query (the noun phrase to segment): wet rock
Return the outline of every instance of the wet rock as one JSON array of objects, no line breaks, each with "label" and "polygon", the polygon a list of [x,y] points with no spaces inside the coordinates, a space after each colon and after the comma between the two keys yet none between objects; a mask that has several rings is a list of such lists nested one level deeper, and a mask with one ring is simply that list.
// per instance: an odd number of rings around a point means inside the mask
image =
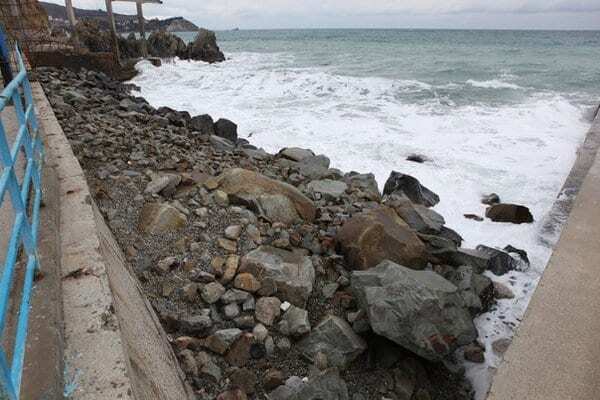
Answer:
[{"label": "wet rock", "polygon": [[216,40],[216,36],[214,32],[204,29],[200,29],[194,41],[188,45],[187,51],[190,59],[212,63],[225,61],[225,57],[218,47]]},{"label": "wet rock", "polygon": [[485,350],[482,346],[477,343],[472,344],[468,345],[464,348],[464,358],[468,361],[475,363],[485,363]]},{"label": "wet rock", "polygon": [[482,196],[481,203],[485,204],[486,205],[492,205],[500,203],[500,197],[496,193],[492,193],[492,194]]},{"label": "wet rock", "polygon": [[424,163],[430,160],[425,156],[420,154],[416,154],[414,153],[407,156],[406,160],[409,161],[419,163]]},{"label": "wet rock", "polygon": [[486,217],[495,222],[501,222],[519,224],[534,222],[534,219],[529,209],[524,206],[512,204],[496,204],[489,207],[486,211]]},{"label": "wet rock", "polygon": [[300,217],[309,222],[314,221],[316,210],[314,204],[305,196],[294,187],[286,183],[274,180],[255,172],[237,168],[225,171],[218,179],[219,188],[230,196],[234,197],[239,204],[252,206],[263,212],[267,218],[273,222],[292,223]]},{"label": "wet rock", "polygon": [[270,280],[275,283],[276,289],[276,296],[283,301],[288,301],[296,306],[303,307],[312,291],[315,274],[314,268],[310,258],[306,256],[285,250],[276,248],[269,246],[262,246],[257,249],[252,251],[242,258],[240,268],[240,272],[246,272],[250,273],[258,279],[264,286],[265,280]]},{"label": "wet rock", "polygon": [[496,354],[500,355],[504,355],[510,346],[512,342],[512,340],[508,338],[501,338],[499,339],[498,339],[492,343],[492,348]]},{"label": "wet rock", "polygon": [[268,395],[270,400],[349,400],[348,390],[346,384],[341,378],[337,369],[330,369],[310,377],[306,382],[298,377],[290,377],[285,384],[280,386]]},{"label": "wet rock", "polygon": [[515,247],[511,245],[509,245],[504,248],[504,251],[510,253],[515,254],[529,267],[530,263],[527,252],[524,250]]},{"label": "wet rock", "polygon": [[429,207],[433,207],[440,201],[439,196],[424,186],[414,177],[394,171],[393,171],[385,184],[383,193],[386,195],[394,194],[407,197],[409,199],[414,203]]},{"label": "wet rock", "polygon": [[324,179],[326,180],[312,181],[307,185],[307,190],[312,193],[317,193],[321,195],[323,199],[330,201],[334,201],[343,195],[344,195],[348,187],[347,184],[341,181],[336,181],[329,179]]},{"label": "wet rock", "polygon": [[256,303],[256,310],[255,315],[257,320],[262,323],[268,326],[271,326],[275,320],[275,319],[279,317],[281,311],[280,310],[281,303],[279,299],[275,297],[261,297]]},{"label": "wet rock", "polygon": [[421,269],[425,267],[428,259],[425,246],[411,229],[391,208],[383,206],[356,215],[346,222],[339,231],[336,238],[338,249],[344,256],[351,269],[365,270],[374,267],[384,260],[391,260],[415,269]]},{"label": "wet rock", "polygon": [[498,299],[513,299],[515,296],[514,292],[507,286],[499,282],[495,282],[493,283],[494,289],[494,297]]},{"label": "wet rock", "polygon": [[242,333],[241,329],[234,328],[230,329],[226,329],[217,331],[206,339],[206,346],[212,351],[219,354],[225,354],[230,347],[237,339]]},{"label": "wet rock", "polygon": [[506,252],[501,250],[482,245],[478,245],[476,249],[466,249],[462,248],[457,250],[452,256],[453,265],[467,265],[473,267],[474,271],[478,273],[482,273],[487,270],[491,271],[496,275],[500,276],[505,274],[512,270],[519,269],[520,265],[519,261]]},{"label": "wet rock", "polygon": [[479,216],[480,215],[472,214],[464,214],[464,217],[467,219],[474,220],[480,222],[484,221],[484,218]]},{"label": "wet rock", "polygon": [[187,224],[187,217],[180,211],[176,208],[166,203],[146,203],[142,209],[140,218],[138,225],[141,232],[151,234],[159,234],[180,229]]},{"label": "wet rock", "polygon": [[222,118],[217,121],[214,125],[214,131],[216,136],[226,139],[234,143],[238,140],[237,129],[237,125],[231,121],[227,119]]},{"label": "wet rock", "polygon": [[415,271],[385,260],[375,268],[365,271],[352,272],[351,287],[362,309],[366,311],[371,326],[374,332],[391,340],[420,356],[432,361],[439,361],[455,351],[457,347],[470,343],[478,336],[470,314],[466,307],[457,287],[434,272],[430,271]]},{"label": "wet rock", "polygon": [[354,332],[349,324],[341,318],[334,316],[327,316],[324,320],[315,327],[309,335],[297,344],[299,350],[310,359],[314,361],[315,356],[320,352],[326,355],[329,363],[329,365],[344,369],[364,351],[366,350],[367,346],[363,339]]},{"label": "wet rock", "polygon": [[291,306],[283,315],[279,323],[278,328],[281,333],[288,336],[301,336],[310,332],[311,328],[308,316],[308,312],[306,310],[293,306]]}]

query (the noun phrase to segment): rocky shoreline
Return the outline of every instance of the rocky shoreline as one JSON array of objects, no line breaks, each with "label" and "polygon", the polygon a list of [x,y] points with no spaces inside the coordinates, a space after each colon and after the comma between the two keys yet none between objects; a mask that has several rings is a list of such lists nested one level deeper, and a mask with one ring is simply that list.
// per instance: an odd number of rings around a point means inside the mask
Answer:
[{"label": "rocky shoreline", "polygon": [[[164,326],[190,384],[199,399],[322,399],[381,400],[472,399],[473,393],[464,376],[463,357],[471,362],[483,362],[485,355],[472,319],[493,307],[496,299],[513,297],[511,288],[493,283],[485,273],[500,275],[528,266],[526,253],[511,246],[503,250],[482,246],[475,249],[461,249],[462,239],[432,208],[440,198],[412,177],[393,171],[381,193],[373,175],[331,169],[328,158],[306,149],[288,148],[270,155],[237,137],[237,126],[225,118],[215,122],[209,115],[194,116],[164,107],[155,110],[144,99],[130,95],[131,87],[97,72],[39,69],[38,76],[87,177],[92,194]],[[499,222],[528,223],[534,218],[524,207],[499,203],[499,198],[490,197],[487,217]],[[506,349],[506,342],[493,345],[499,354]]]}]

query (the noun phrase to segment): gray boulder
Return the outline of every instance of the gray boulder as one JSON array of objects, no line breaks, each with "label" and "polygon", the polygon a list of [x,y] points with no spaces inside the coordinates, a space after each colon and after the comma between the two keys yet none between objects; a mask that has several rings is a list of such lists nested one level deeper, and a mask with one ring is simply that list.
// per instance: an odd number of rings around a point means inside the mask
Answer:
[{"label": "gray boulder", "polygon": [[239,272],[248,272],[253,275],[260,281],[270,280],[275,284],[276,288],[275,296],[282,301],[287,301],[299,307],[304,308],[306,302],[312,291],[315,277],[315,271],[310,257],[289,251],[268,246],[261,246],[244,256],[241,261]]},{"label": "gray boulder", "polygon": [[176,208],[166,203],[148,203],[143,206],[139,221],[139,228],[143,233],[156,234],[177,230],[185,226],[187,222],[187,217],[180,211]]},{"label": "gray boulder", "polygon": [[292,147],[288,148],[284,148],[277,154],[281,157],[297,162],[310,157],[314,157],[315,155],[313,151],[309,149],[304,149],[296,147]]},{"label": "gray boulder", "polygon": [[307,186],[308,192],[320,194],[324,199],[332,201],[336,200],[343,195],[344,195],[348,187],[346,183],[329,179],[325,179],[323,180],[311,181]]},{"label": "gray boulder", "polygon": [[323,353],[327,358],[329,365],[342,369],[347,368],[350,363],[366,350],[367,346],[364,340],[353,331],[351,326],[344,320],[335,316],[328,316],[320,323],[315,327],[309,335],[297,344],[299,350],[313,362],[317,353]]},{"label": "gray boulder", "polygon": [[352,173],[347,174],[344,179],[349,186],[351,192],[355,193],[359,197],[367,200],[374,201],[380,201],[381,197],[375,177],[373,173],[365,174],[359,174],[355,172],[350,172]]},{"label": "gray boulder", "polygon": [[422,205],[414,203],[404,196],[393,195],[386,199],[385,204],[395,210],[399,217],[403,219],[410,227],[420,233],[429,234],[440,234],[445,223],[443,216],[432,210]]},{"label": "gray boulder", "polygon": [[469,249],[459,248],[452,256],[453,265],[466,265],[470,266],[478,273],[482,273],[488,270],[496,275],[500,276],[505,274],[512,270],[521,268],[521,262],[506,251],[482,245],[478,245],[476,249]]},{"label": "gray boulder", "polygon": [[334,369],[330,369],[316,375],[312,376],[305,382],[302,378],[295,376],[289,378],[285,383],[269,393],[267,398],[270,400],[349,400],[347,385],[340,376],[338,371]]},{"label": "gray boulder", "polygon": [[361,308],[366,311],[370,324],[374,332],[391,340],[418,355],[431,361],[440,361],[452,353],[460,346],[468,344],[477,338],[477,332],[463,298],[457,287],[433,271],[416,271],[385,260],[375,268],[365,271],[356,271],[352,273],[351,286]]},{"label": "gray boulder", "polygon": [[439,196],[424,186],[414,177],[394,171],[393,170],[385,184],[383,194],[388,195],[395,194],[400,195],[404,195],[414,203],[426,206],[427,207],[433,207],[440,201]]}]

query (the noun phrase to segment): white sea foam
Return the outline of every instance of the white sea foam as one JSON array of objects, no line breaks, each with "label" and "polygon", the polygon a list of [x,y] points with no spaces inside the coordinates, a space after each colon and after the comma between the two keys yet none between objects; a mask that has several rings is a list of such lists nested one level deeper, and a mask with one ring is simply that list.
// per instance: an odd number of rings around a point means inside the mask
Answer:
[{"label": "white sea foam", "polygon": [[[321,68],[291,68],[289,55],[275,54],[238,53],[225,63],[212,65],[178,61],[156,68],[147,63],[139,64],[141,74],[133,80],[141,87],[141,94],[154,106],[164,105],[198,114],[207,113],[217,118],[226,117],[238,123],[241,136],[273,153],[286,146],[309,147],[330,157],[334,167],[347,171],[374,172],[381,187],[392,169],[411,174],[441,196],[441,202],[436,208],[446,219],[448,225],[464,236],[466,248],[481,244],[503,247],[509,244],[526,250],[531,260],[531,269],[526,272],[516,272],[494,279],[508,284],[516,294],[515,300],[501,300],[495,310],[480,317],[475,321],[486,348],[486,364],[465,364],[481,400],[484,396],[490,381],[490,370],[501,362],[490,347],[497,338],[510,337],[521,318],[552,251],[540,237],[543,223],[574,161],[577,149],[590,125],[582,119],[582,110],[556,93],[533,93],[516,105],[494,106],[477,105],[455,106],[452,101],[436,95],[436,88],[424,82],[370,77],[357,78],[332,74]],[[485,208],[480,202],[481,194],[497,192],[504,201],[525,204],[530,208],[536,220],[535,224],[517,225],[466,220],[463,213],[484,214]],[[478,82],[470,80],[467,85],[499,89],[520,89],[517,85],[499,81]],[[422,153],[434,161],[420,165],[405,160],[410,153]],[[424,92],[430,94],[427,101],[408,100],[412,94]],[[449,82],[443,87],[461,89],[465,84]]]},{"label": "white sea foam", "polygon": [[502,80],[495,79],[493,80],[482,81],[472,80],[467,80],[467,84],[477,88],[494,89],[512,89],[514,90],[525,89],[520,86],[512,83],[502,81]]}]

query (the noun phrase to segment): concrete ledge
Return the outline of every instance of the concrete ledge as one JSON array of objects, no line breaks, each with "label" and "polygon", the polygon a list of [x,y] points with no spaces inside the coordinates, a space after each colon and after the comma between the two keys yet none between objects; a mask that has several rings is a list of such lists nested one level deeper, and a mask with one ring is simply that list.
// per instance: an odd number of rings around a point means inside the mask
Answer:
[{"label": "concrete ledge", "polygon": [[70,399],[152,399],[179,400],[192,399],[191,392],[186,386],[179,365],[154,312],[139,289],[136,279],[126,267],[123,255],[95,206],[83,172],[39,84],[33,84],[34,97],[40,114],[40,123],[46,134],[47,150],[59,182],[60,210],[60,242],[65,344],[65,391]]},{"label": "concrete ledge", "polygon": [[[595,157],[576,198],[566,225],[519,329],[494,380],[488,400],[564,400],[568,399],[587,400],[596,400],[600,398],[600,266],[599,260],[600,248],[600,152]],[[595,136],[600,136],[600,118],[596,117],[590,133]]]}]

